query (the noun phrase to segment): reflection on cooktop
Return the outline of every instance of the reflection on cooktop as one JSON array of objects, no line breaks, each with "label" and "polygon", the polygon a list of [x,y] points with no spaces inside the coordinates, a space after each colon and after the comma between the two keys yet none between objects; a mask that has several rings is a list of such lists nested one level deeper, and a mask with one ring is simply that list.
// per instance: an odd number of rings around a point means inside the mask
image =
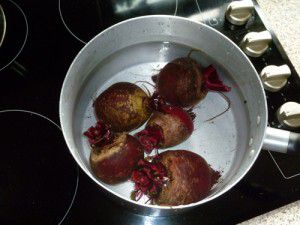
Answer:
[{"label": "reflection on cooktop", "polygon": [[172,15],[188,17],[189,15],[199,14],[200,7],[197,0],[110,0],[106,1],[96,0],[75,1],[65,0],[59,0],[59,10],[61,19],[68,31],[80,42],[85,43],[101,31],[114,24],[127,19],[147,15]]}]

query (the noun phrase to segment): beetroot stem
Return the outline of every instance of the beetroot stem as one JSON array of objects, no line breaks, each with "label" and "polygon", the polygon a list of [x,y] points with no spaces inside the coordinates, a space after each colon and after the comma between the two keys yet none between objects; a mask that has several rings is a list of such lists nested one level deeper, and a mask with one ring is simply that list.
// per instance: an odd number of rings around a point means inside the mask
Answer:
[{"label": "beetroot stem", "polygon": [[205,86],[208,90],[215,91],[229,92],[231,89],[231,88],[223,84],[223,82],[221,81],[219,76],[215,68],[211,65],[207,67],[203,72],[205,84]]},{"label": "beetroot stem", "polygon": [[147,81],[137,81],[133,84],[141,83],[145,83],[148,84],[154,88],[155,88],[155,85],[154,85]]},{"label": "beetroot stem", "polygon": [[222,115],[227,112],[230,108],[231,106],[231,102],[229,98],[223,93],[222,92],[218,92],[218,94],[219,94],[226,100],[227,104],[227,108],[225,110],[209,119],[208,119],[203,122],[208,122]]},{"label": "beetroot stem", "polygon": [[188,58],[190,58],[191,54],[196,51],[197,53],[197,51],[200,52],[202,52],[198,49],[191,49],[188,54],[187,57]]},{"label": "beetroot stem", "polygon": [[157,127],[147,127],[147,128],[139,132],[134,135],[139,141],[143,147],[145,152],[148,154],[150,154],[151,153],[153,149],[157,149],[159,145],[163,138],[162,139],[163,135],[161,129]]},{"label": "beetroot stem", "polygon": [[133,171],[131,177],[131,181],[133,181],[135,185],[134,190],[132,193],[132,197],[137,201],[140,199],[142,195],[146,195],[149,199],[148,200],[145,204],[147,203],[159,195],[159,193],[164,185],[168,180],[168,175],[166,167],[160,162],[155,160],[148,161],[144,159],[140,159],[138,163],[138,167]]},{"label": "beetroot stem", "polygon": [[148,88],[143,84],[142,85],[145,89],[148,95],[148,97],[151,97],[151,94]]}]

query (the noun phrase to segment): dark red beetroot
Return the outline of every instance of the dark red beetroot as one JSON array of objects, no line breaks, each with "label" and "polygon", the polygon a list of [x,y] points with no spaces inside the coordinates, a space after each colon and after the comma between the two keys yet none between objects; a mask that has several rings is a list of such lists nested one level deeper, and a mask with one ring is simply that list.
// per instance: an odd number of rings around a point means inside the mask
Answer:
[{"label": "dark red beetroot", "polygon": [[204,198],[208,195],[212,186],[216,183],[220,176],[220,174],[212,169],[202,157],[192,152],[184,150],[170,150],[172,151],[167,151],[160,154],[159,161],[164,165],[168,172],[169,181],[167,185],[163,186],[161,191],[157,198],[154,199],[154,203],[160,205],[166,205],[171,206],[182,205],[192,203],[199,201]]},{"label": "dark red beetroot", "polygon": [[208,91],[208,90],[219,91],[230,91],[230,88],[224,85],[220,79],[214,67],[210,66],[204,70],[202,69],[201,65],[194,60],[188,56],[189,57],[178,58],[172,61],[165,65],[157,76],[153,78],[156,84],[158,94],[162,96],[168,103],[179,106],[184,107],[188,107],[193,106],[205,97]]},{"label": "dark red beetroot", "polygon": [[135,184],[135,189],[132,193],[131,198],[134,200],[138,201],[143,195],[147,195],[150,199],[150,200],[155,198],[156,197],[157,197],[163,186],[168,180],[167,175],[167,171],[163,164],[161,162],[153,160],[151,162],[144,159],[141,159],[138,163],[138,167],[134,170],[132,174],[131,179]]},{"label": "dark red beetroot", "polygon": [[194,129],[193,120],[188,112],[179,107],[167,105],[160,105],[155,109],[160,111],[154,112],[147,123],[146,128],[135,135],[143,146],[146,153],[150,153],[154,148],[165,148],[174,146],[181,143],[190,137]]},{"label": "dark red beetroot", "polygon": [[102,121],[97,121],[96,125],[95,126],[91,126],[88,130],[84,132],[84,135],[87,137],[90,144],[92,148],[96,147],[100,147],[103,145],[110,143],[114,137],[114,134],[111,132],[110,127],[110,126],[106,124]]},{"label": "dark red beetroot", "polygon": [[120,83],[115,83],[98,96],[94,103],[95,113],[98,119],[103,121],[111,126],[112,131],[121,132],[130,131],[137,128],[143,124],[147,120],[151,114],[151,110],[149,106],[148,108],[149,97],[141,88],[134,84],[126,82],[118,82]]},{"label": "dark red beetroot", "polygon": [[172,206],[188,204],[199,201],[208,195],[212,187],[218,180],[220,176],[220,173],[213,170],[202,157],[192,152],[185,150],[169,150],[158,155],[150,162],[143,160],[139,160],[138,167],[132,174],[131,180],[135,183],[135,189],[132,196],[136,201],[143,195],[147,195],[153,204]]},{"label": "dark red beetroot", "polygon": [[132,136],[124,133],[116,135],[111,142],[100,147],[96,147],[92,149],[90,156],[90,164],[93,171],[96,176],[102,181],[109,184],[115,184],[126,180],[130,177],[133,170],[137,165],[138,161],[144,157],[143,148],[137,140]]}]

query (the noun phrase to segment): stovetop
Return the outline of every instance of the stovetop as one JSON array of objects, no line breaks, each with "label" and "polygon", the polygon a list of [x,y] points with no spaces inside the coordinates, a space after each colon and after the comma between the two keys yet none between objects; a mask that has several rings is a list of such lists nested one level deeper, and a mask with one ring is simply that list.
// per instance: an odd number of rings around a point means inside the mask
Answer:
[{"label": "stovetop", "polygon": [[[217,29],[238,44],[247,32],[265,30],[266,26],[262,19],[263,15],[255,2],[255,12],[246,25],[242,27],[231,26],[224,18],[224,12],[229,1],[165,0],[113,0],[108,1],[94,0],[59,0],[55,1],[19,0],[1,0],[0,4],[4,9],[7,21],[7,29],[6,36],[0,50],[0,119],[2,127],[0,170],[0,224],[83,224],[87,225],[102,224],[235,224],[300,199],[300,176],[292,176],[300,171],[300,157],[262,151],[250,172],[231,190],[214,200],[182,214],[165,217],[152,217],[135,214],[112,200],[92,181],[79,169],[69,153],[59,126],[58,104],[61,86],[70,63],[85,43],[102,30],[113,24],[131,17],[152,14],[165,14],[196,18]],[[273,40],[265,55],[258,58],[250,58],[259,73],[266,65],[279,65],[286,64],[293,70],[287,84],[281,91],[274,93],[266,92],[268,101],[270,126],[281,127],[275,117],[275,112],[285,101],[300,101],[299,77],[283,50],[275,35],[272,32]]]}]

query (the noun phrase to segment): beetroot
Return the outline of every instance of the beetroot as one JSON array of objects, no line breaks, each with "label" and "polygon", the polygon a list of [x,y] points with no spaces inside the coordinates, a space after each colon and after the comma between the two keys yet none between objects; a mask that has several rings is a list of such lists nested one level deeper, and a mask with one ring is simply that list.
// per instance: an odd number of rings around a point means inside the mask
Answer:
[{"label": "beetroot", "polygon": [[193,203],[199,201],[204,198],[208,195],[212,186],[216,183],[220,176],[220,174],[212,169],[203,158],[195,153],[189,151],[183,150],[173,150],[161,153],[159,161],[165,166],[168,172],[169,182],[163,186],[161,191],[157,198],[155,198],[155,204],[172,206],[188,204]]},{"label": "beetroot", "polygon": [[106,124],[102,121],[98,121],[95,126],[91,126],[88,130],[83,133],[88,139],[89,142],[92,148],[95,147],[100,147],[105,144],[107,144],[111,142],[114,136],[110,129],[110,126]]},{"label": "beetroot", "polygon": [[134,170],[132,174],[131,179],[135,184],[135,189],[130,197],[134,200],[138,201],[143,195],[147,195],[150,199],[157,197],[163,186],[167,181],[168,180],[167,175],[167,171],[163,164],[161,162],[152,160],[152,162],[150,162],[144,159],[141,159],[138,163],[138,167]]},{"label": "beetroot", "polygon": [[144,157],[143,147],[140,145],[139,141],[132,136],[128,134],[123,133],[121,134],[117,134],[111,141],[101,145],[100,147],[98,146],[93,147],[90,156],[90,163],[92,170],[97,177],[102,181],[108,184],[115,184],[126,180],[130,177],[133,170],[137,165],[138,161]]},{"label": "beetroot", "polygon": [[179,58],[175,59],[164,66],[157,76],[152,79],[155,81],[158,94],[162,96],[167,102],[173,105],[184,107],[188,107],[193,106],[203,99],[206,95],[209,90],[218,91],[230,91],[229,87],[225,86],[219,78],[217,72],[213,66],[209,66],[207,69],[203,70],[200,64],[193,59],[188,56],[188,57]]},{"label": "beetroot", "polygon": [[141,88],[134,84],[126,82],[120,82],[114,84],[111,86],[98,96],[94,103],[95,113],[98,119],[103,121],[111,126],[111,130],[117,132],[121,132],[130,131],[139,127],[149,118],[151,114],[151,110],[148,106],[149,102],[149,97]]},{"label": "beetroot", "polygon": [[142,195],[147,195],[153,205],[154,204],[169,206],[175,206],[193,203],[199,201],[208,195],[213,185],[217,182],[220,177],[220,173],[212,169],[203,158],[195,153],[185,150],[168,150],[154,157],[152,161],[140,160],[137,169],[134,170],[130,179],[135,183],[135,188],[131,197],[135,200],[139,200]]},{"label": "beetroot", "polygon": [[174,146],[181,143],[187,139],[192,133],[194,129],[193,120],[188,112],[179,107],[168,105],[160,105],[155,108],[160,111],[154,111],[148,122],[145,129],[135,134],[135,135],[143,146],[146,153],[150,153],[154,148],[165,148]]}]

